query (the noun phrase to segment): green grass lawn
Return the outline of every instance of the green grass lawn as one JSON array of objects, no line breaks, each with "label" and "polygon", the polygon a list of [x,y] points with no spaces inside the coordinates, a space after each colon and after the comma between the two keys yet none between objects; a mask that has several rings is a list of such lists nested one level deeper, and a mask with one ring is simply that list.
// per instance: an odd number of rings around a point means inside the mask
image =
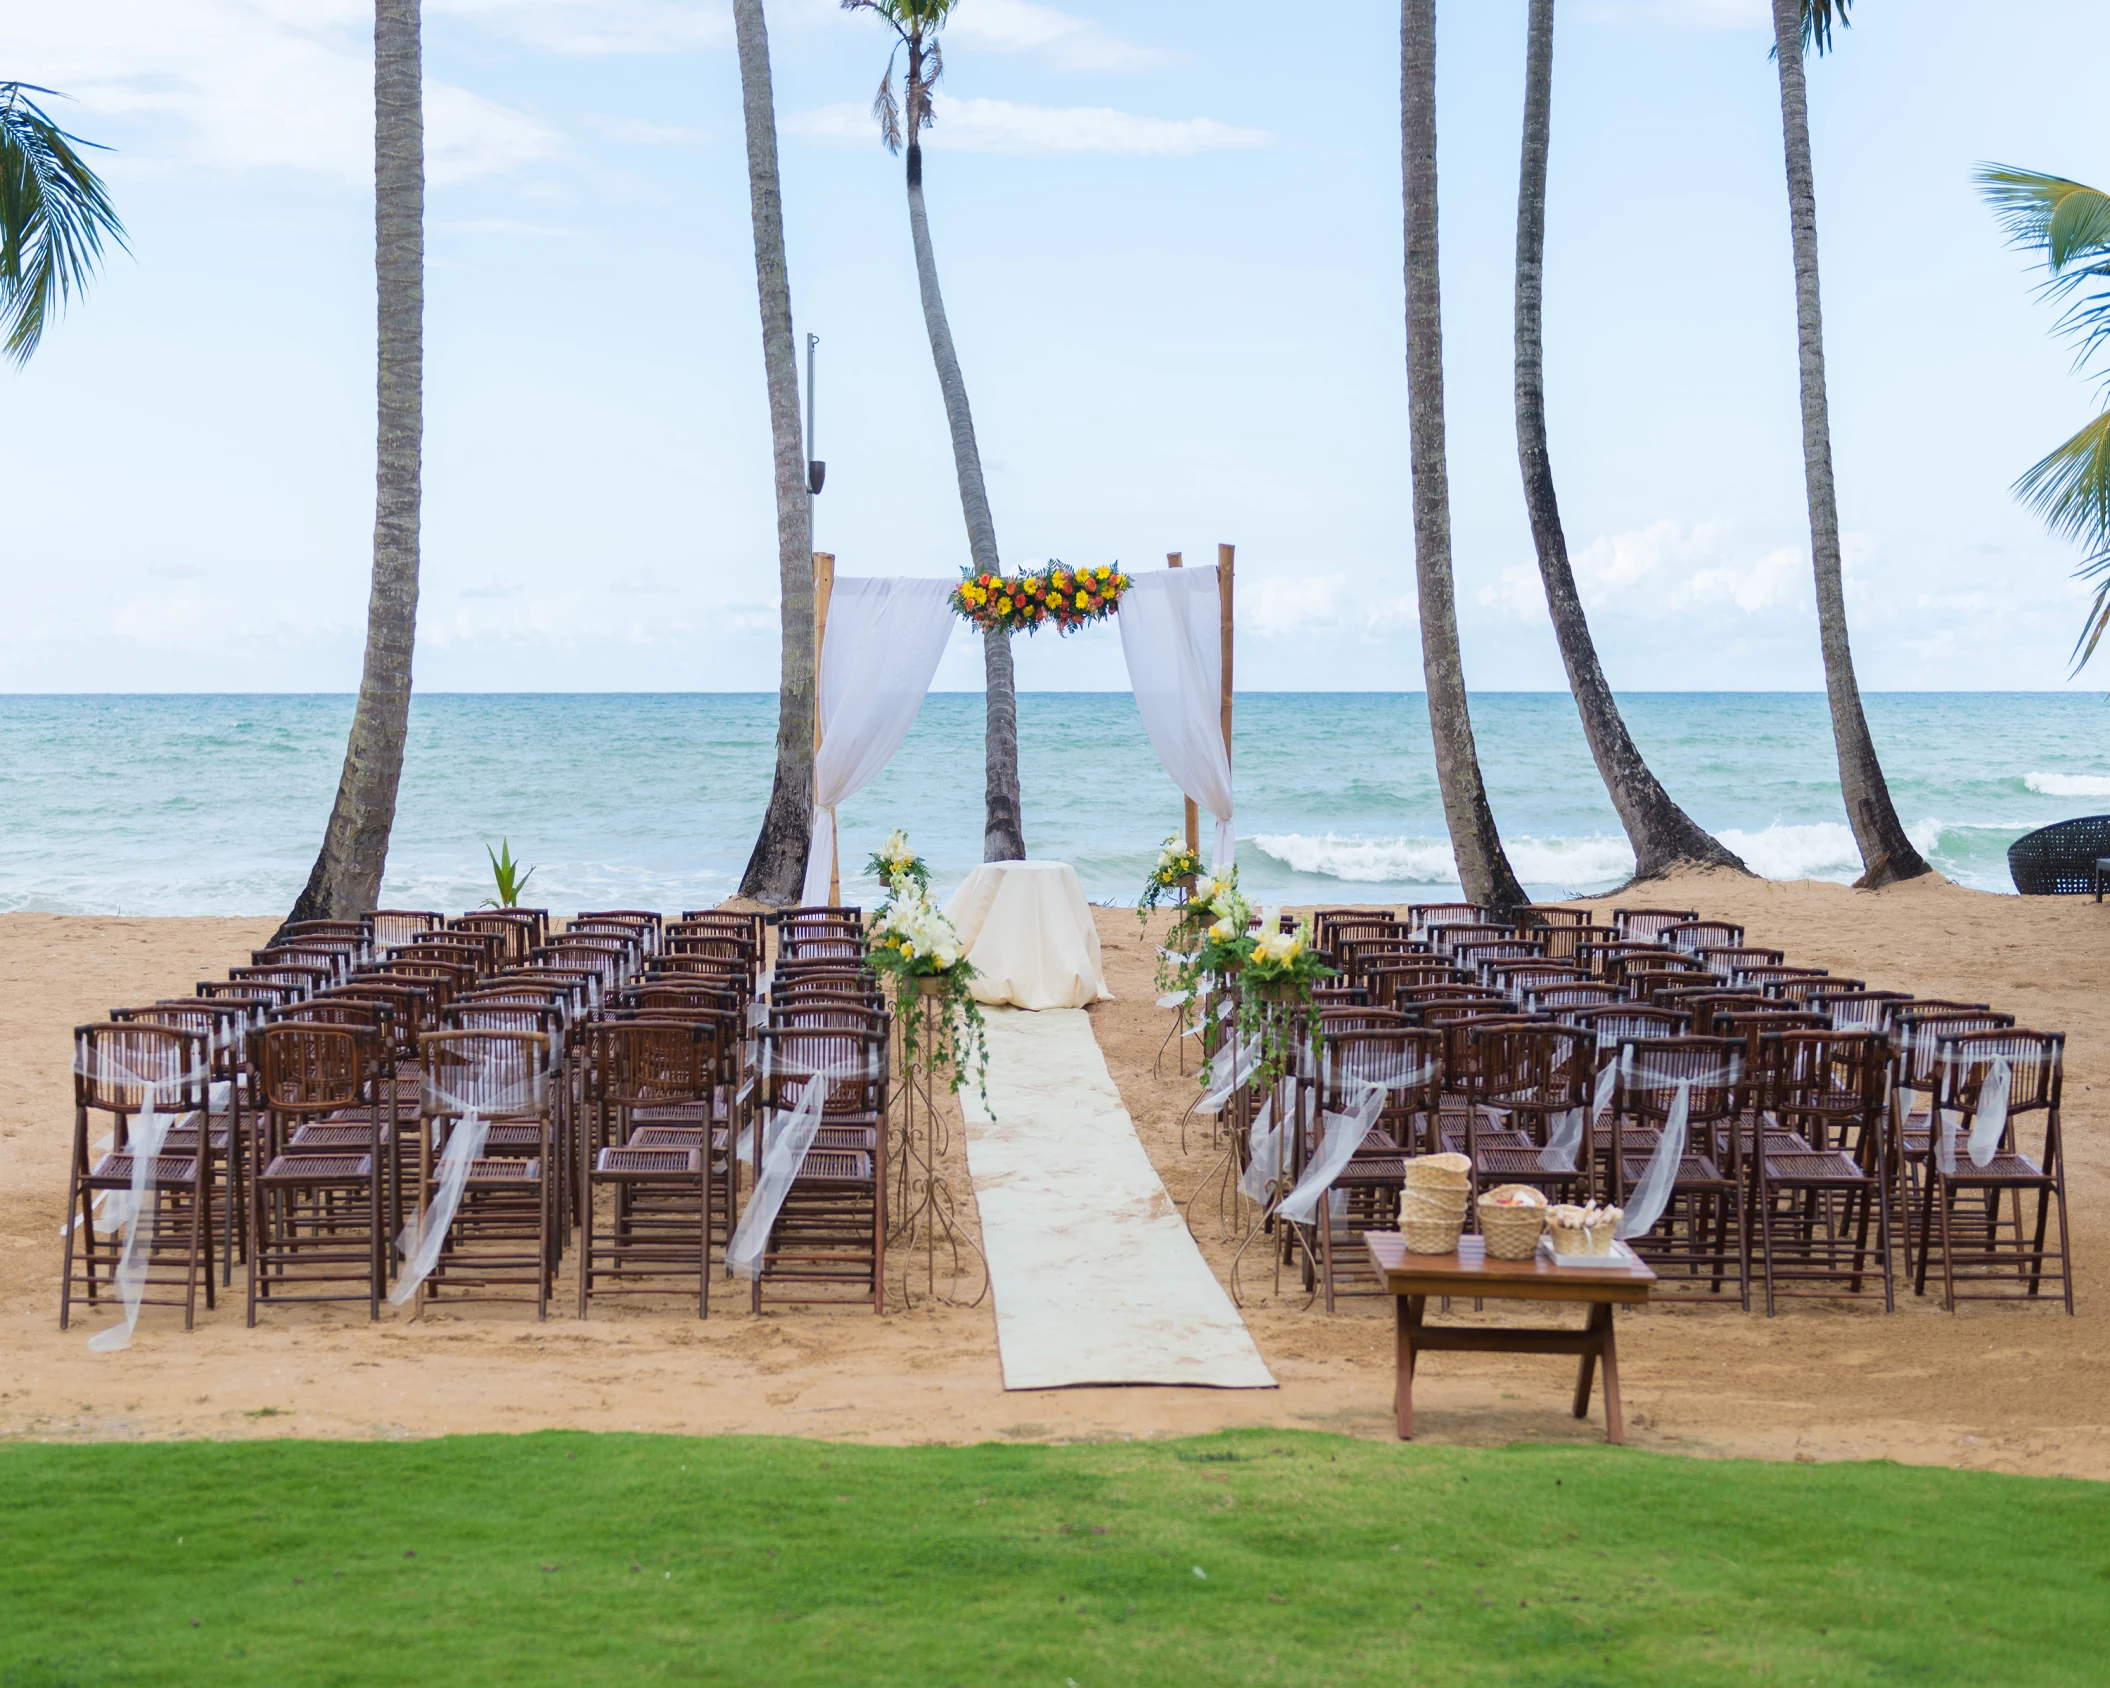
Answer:
[{"label": "green grass lawn", "polygon": [[1509,1683],[1543,1685],[1736,1682],[2072,1684],[2110,1680],[2110,1487],[1892,1466],[1701,1462],[1589,1447],[1446,1450],[1266,1431],[1154,1444],[886,1449],[786,1440],[555,1434],[414,1441],[0,1447],[0,1684],[425,1684],[629,1683],[982,1685]]}]

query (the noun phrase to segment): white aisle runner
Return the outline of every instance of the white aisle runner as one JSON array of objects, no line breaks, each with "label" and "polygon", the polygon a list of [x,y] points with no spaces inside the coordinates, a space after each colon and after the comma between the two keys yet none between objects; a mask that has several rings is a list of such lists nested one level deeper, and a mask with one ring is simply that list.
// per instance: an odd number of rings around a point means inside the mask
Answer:
[{"label": "white aisle runner", "polygon": [[1021,1011],[989,1008],[988,1113],[970,1083],[961,1090],[967,1127],[967,1150],[991,1277],[1005,1387],[1014,1390],[1097,1384],[1179,1384],[1234,1388],[1272,1388],[1275,1383],[1235,1308],[1202,1257],[1140,1143],[1083,1010]]}]

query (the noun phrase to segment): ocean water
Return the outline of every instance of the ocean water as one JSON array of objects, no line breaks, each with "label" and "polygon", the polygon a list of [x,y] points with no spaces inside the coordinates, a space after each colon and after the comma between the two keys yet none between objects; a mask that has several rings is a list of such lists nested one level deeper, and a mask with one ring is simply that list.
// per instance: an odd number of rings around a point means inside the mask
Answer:
[{"label": "ocean water", "polygon": [[[491,894],[486,848],[504,839],[535,870],[528,899],[563,913],[595,906],[701,907],[735,889],[769,791],[775,697],[731,694],[434,694],[417,697],[383,902],[460,911]],[[339,774],[352,699],[317,695],[143,696],[0,696],[0,911],[263,915],[283,912],[306,880]],[[1439,900],[1455,888],[1420,694],[1272,694],[1237,699],[1234,751],[1242,880],[1266,901]],[[2110,705],[2092,695],[1873,694],[1865,701],[1896,804],[1914,840],[1941,871],[1969,886],[2008,891],[2005,847],[2026,829],[2110,806]],[[1767,877],[1850,880],[1860,871],[1840,801],[1826,706],[1820,694],[1639,694],[1622,700],[1637,741],[1674,796]],[[1128,694],[1024,694],[1020,699],[1021,760],[1029,850],[1074,863],[1094,901],[1133,902],[1161,840],[1180,825],[1181,799],[1154,759]],[[1472,706],[1492,806],[1521,880],[1545,897],[1605,889],[1627,878],[1633,863],[1565,694],[1482,694]],[[980,696],[932,695],[893,765],[841,812],[845,895],[873,900],[861,864],[892,826],[904,826],[947,890],[980,858],[983,770]]]}]

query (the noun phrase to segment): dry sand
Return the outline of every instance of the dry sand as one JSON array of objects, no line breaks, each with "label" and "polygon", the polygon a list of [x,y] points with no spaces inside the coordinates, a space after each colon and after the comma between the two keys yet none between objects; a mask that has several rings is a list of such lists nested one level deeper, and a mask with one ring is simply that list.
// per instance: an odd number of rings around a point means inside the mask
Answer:
[{"label": "dry sand", "polygon": [[[269,1310],[255,1331],[244,1327],[239,1286],[188,1335],[168,1310],[149,1310],[128,1353],[91,1356],[85,1342],[97,1319],[60,1334],[55,1317],[70,1119],[68,1027],[117,1005],[186,992],[264,940],[269,920],[115,918],[0,915],[0,1437],[54,1439],[282,1435],[368,1437],[553,1427],[793,1434],[903,1442],[1156,1436],[1260,1424],[1389,1435],[1390,1306],[1354,1300],[1331,1318],[1298,1294],[1275,1294],[1265,1265],[1242,1270],[1250,1325],[1281,1388],[1241,1392],[1164,1388],[1004,1392],[988,1305],[750,1317],[735,1286],[721,1282],[707,1323],[668,1309],[533,1321],[531,1310],[472,1309],[415,1323],[391,1310],[373,1327],[358,1310]],[[2110,910],[2083,899],[2013,899],[1928,882],[1877,893],[1707,875],[1627,900],[1688,905],[1747,924],[1751,939],[1881,986],[1989,1001],[2070,1038],[2066,1115],[2079,1318],[2045,1305],[1970,1308],[1954,1317],[1904,1291],[1898,1314],[1828,1302],[1793,1303],[1773,1320],[1727,1307],[1659,1308],[1620,1319],[1630,1441],[1669,1452],[1807,1459],[1869,1458],[2110,1477],[2110,1229],[2102,1083],[2110,1050]],[[1151,1007],[1151,942],[1128,910],[1097,910],[1115,1001],[1092,1010],[1093,1025],[1147,1147],[1176,1199],[1195,1192],[1215,1159],[1204,1132],[1180,1136],[1193,1079],[1152,1072],[1169,1016]],[[1426,1362],[1416,1397],[1424,1439],[1442,1442],[1593,1440],[1602,1430],[1567,1417],[1568,1361],[1443,1355]],[[1195,1207],[1204,1252],[1221,1275],[1230,1255],[1207,1196]],[[950,1174],[963,1199],[968,1188],[955,1130]]]}]

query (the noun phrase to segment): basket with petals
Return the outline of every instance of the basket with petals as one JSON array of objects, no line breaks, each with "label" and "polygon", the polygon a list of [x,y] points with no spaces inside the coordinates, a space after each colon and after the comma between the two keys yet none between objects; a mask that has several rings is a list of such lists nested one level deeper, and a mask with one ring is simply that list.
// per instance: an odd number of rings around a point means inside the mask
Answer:
[{"label": "basket with petals", "polygon": [[1546,1225],[1547,1203],[1543,1193],[1529,1185],[1511,1184],[1496,1187],[1480,1195],[1477,1205],[1479,1225],[1488,1258],[1507,1260],[1524,1260],[1533,1257]]}]

